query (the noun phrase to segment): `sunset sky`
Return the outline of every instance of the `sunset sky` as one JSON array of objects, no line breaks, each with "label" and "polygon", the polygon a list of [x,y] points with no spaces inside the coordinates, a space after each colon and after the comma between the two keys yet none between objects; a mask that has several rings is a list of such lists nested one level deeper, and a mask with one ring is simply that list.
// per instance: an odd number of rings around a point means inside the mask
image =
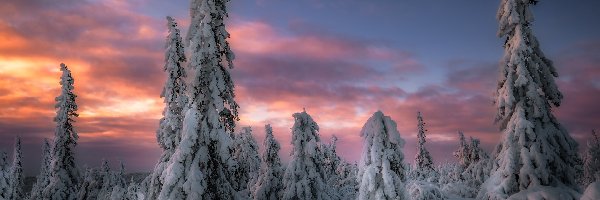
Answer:
[{"label": "sunset sky", "polygon": [[[241,112],[238,127],[251,126],[260,145],[263,140],[265,123],[272,124],[276,137],[283,146],[281,156],[287,161],[290,149],[292,114],[305,108],[320,126],[321,139],[328,142],[332,134],[339,137],[338,153],[349,161],[358,161],[361,149],[360,128],[375,111],[380,110],[397,122],[401,137],[407,141],[404,151],[406,162],[412,162],[414,158],[417,123],[416,112],[422,110],[428,131],[427,147],[437,163],[456,161],[450,154],[457,147],[457,131],[479,138],[488,152],[496,145],[501,135],[493,121],[494,113],[492,98],[496,83],[498,63],[503,53],[503,39],[496,37],[497,23],[495,17],[499,1],[455,0],[451,1],[343,0],[235,0],[229,3],[230,16],[227,22],[231,45],[236,55],[235,67],[232,71]],[[184,30],[189,23],[189,0],[4,0],[0,7],[0,151],[12,152],[13,139],[19,134],[22,138],[26,176],[38,174],[43,138],[52,138],[54,133],[54,98],[59,95],[59,65],[62,61],[72,69],[80,116],[75,124],[80,137],[76,153],[78,166],[97,167],[103,157],[116,166],[119,160],[123,160],[129,172],[151,171],[161,152],[154,136],[164,105],[160,95],[166,75],[162,70],[166,32],[165,16],[170,15],[176,18]],[[533,8],[536,19],[533,28],[547,57],[554,61],[560,75],[557,82],[565,97],[562,106],[553,110],[559,120],[584,149],[593,128],[600,128],[600,14],[600,0],[563,1],[545,0]]]}]

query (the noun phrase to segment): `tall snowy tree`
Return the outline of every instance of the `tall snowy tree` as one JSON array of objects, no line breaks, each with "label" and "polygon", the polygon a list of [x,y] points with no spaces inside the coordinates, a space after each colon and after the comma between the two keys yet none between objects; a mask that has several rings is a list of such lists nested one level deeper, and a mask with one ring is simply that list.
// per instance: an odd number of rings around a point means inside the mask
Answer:
[{"label": "tall snowy tree", "polygon": [[370,200],[371,199],[404,199],[404,184],[405,176],[403,147],[405,143],[397,129],[397,125],[389,116],[385,116],[380,110],[372,115],[364,125],[361,131],[361,136],[363,139],[363,149],[361,158],[359,164],[359,169],[357,179],[359,183],[359,190],[358,199]]},{"label": "tall snowy tree", "polygon": [[112,172],[111,171],[108,160],[104,159],[103,158],[102,164],[100,169],[101,181],[101,186],[97,196],[97,199],[109,199],[112,192],[112,189],[115,184],[116,180],[115,180]]},{"label": "tall snowy tree", "polygon": [[[102,186],[102,181],[103,177],[99,174],[97,169],[93,168],[89,168],[91,169],[87,169],[83,177],[83,181],[80,187],[79,188],[78,200],[94,200],[98,199],[98,196]],[[31,199],[34,200],[33,196]]]},{"label": "tall snowy tree", "polygon": [[458,149],[452,154],[458,159],[460,165],[461,165],[464,167],[468,167],[470,163],[469,160],[469,154],[470,150],[469,145],[465,139],[464,135],[465,134],[461,131],[458,132],[459,136],[459,145]]},{"label": "tall snowy tree", "polygon": [[225,27],[224,20],[227,16],[226,4],[229,0],[192,0],[191,5],[191,23],[187,37],[191,54],[189,65],[196,70],[191,87],[191,105],[184,118],[181,139],[169,161],[167,169],[163,172],[164,182],[158,199],[233,199],[236,192],[231,180],[237,164],[232,156],[232,139],[230,135],[234,131],[235,123],[238,118],[238,105],[234,99],[234,85],[227,68],[233,68],[233,60],[234,56],[226,39],[230,36]]},{"label": "tall snowy tree", "polygon": [[182,65],[186,60],[184,49],[180,32],[175,21],[172,17],[168,16],[167,21],[168,35],[166,40],[165,63],[163,70],[167,73],[167,78],[161,95],[164,99],[165,107],[162,118],[159,123],[159,127],[157,131],[157,139],[159,146],[164,150],[151,175],[151,185],[149,189],[149,198],[153,199],[158,197],[164,181],[162,175],[167,166],[168,162],[181,138],[181,133],[184,114],[184,109],[187,105],[188,99],[185,93],[187,86],[185,82],[186,72]]},{"label": "tall snowy tree", "polygon": [[76,112],[78,107],[75,101],[77,96],[73,93],[73,88],[74,81],[69,70],[66,65],[61,63],[60,68],[62,72],[61,83],[61,95],[56,98],[56,116],[54,120],[56,123],[55,135],[52,148],[51,163],[49,172],[50,174],[50,182],[45,188],[43,194],[43,199],[69,200],[77,198],[77,187],[79,183],[79,175],[75,164],[74,151],[78,136],[73,126],[74,118],[79,116]]},{"label": "tall snowy tree", "polygon": [[514,194],[528,189],[544,187],[559,187],[566,190],[577,188],[574,177],[577,160],[577,144],[552,114],[552,105],[559,107],[563,96],[555,83],[554,79],[558,74],[552,62],[545,57],[539,46],[538,41],[532,32],[531,27],[533,16],[529,6],[538,2],[537,0],[502,0],[498,12],[499,29],[498,36],[507,38],[504,45],[505,51],[502,61],[495,99],[495,104],[497,109],[496,122],[500,124],[500,128],[503,133],[502,139],[496,150],[496,165],[489,180],[490,182],[479,194],[478,199],[504,199]]},{"label": "tall snowy tree", "polygon": [[337,174],[337,168],[338,166],[341,162],[341,158],[337,155],[336,148],[338,138],[334,135],[333,135],[330,142],[327,144],[322,144],[321,147],[323,155],[323,160],[324,158],[322,165],[325,173],[326,183],[331,186],[335,189],[338,181],[339,181],[339,178]]},{"label": "tall snowy tree", "polygon": [[265,127],[266,134],[263,144],[263,151],[261,159],[261,165],[260,174],[258,178],[254,187],[253,196],[255,200],[275,200],[280,199],[283,185],[282,184],[283,169],[281,163],[279,155],[280,145],[275,139],[273,135],[273,131],[271,126],[268,123]]},{"label": "tall snowy tree", "polygon": [[127,187],[125,177],[125,169],[124,164],[122,161],[120,164],[120,169],[117,173],[113,174],[113,178],[114,182],[111,192],[110,197],[111,200],[124,200],[126,199],[127,191]]},{"label": "tall snowy tree", "polygon": [[426,140],[426,136],[425,134],[427,130],[425,128],[425,123],[422,116],[421,112],[417,112],[418,127],[418,131],[417,135],[418,139],[417,149],[417,153],[415,157],[415,174],[417,179],[424,180],[431,178],[435,178],[436,174],[432,158],[429,152],[425,146]]},{"label": "tall snowy tree", "polygon": [[356,199],[357,192],[358,186],[357,177],[358,171],[358,167],[356,163],[351,164],[344,160],[342,160],[337,168],[337,175],[339,179],[336,186],[337,186],[336,191],[338,191],[340,199]]},{"label": "tall snowy tree", "polygon": [[258,145],[252,134],[252,131],[250,127],[243,127],[241,133],[235,136],[234,145],[234,151],[233,155],[238,163],[238,167],[233,177],[234,177],[233,183],[236,190],[240,191],[243,196],[246,197],[251,195],[251,191],[258,177],[260,168],[260,157],[258,153]]},{"label": "tall snowy tree", "polygon": [[8,157],[5,151],[0,151],[0,199],[8,199],[8,197],[10,193],[10,171],[9,165],[7,159]]},{"label": "tall snowy tree", "polygon": [[10,182],[9,180],[10,188],[10,192],[7,199],[22,199],[24,196],[23,190],[24,182],[24,178],[22,162],[22,157],[21,140],[18,136],[15,140],[13,155],[13,160],[10,172]]},{"label": "tall snowy tree", "polygon": [[50,173],[51,157],[52,151],[51,153],[51,148],[49,140],[45,137],[44,142],[42,148],[42,159],[40,168],[40,172],[36,179],[36,181],[33,186],[29,196],[29,199],[34,200],[43,198],[42,197],[44,188],[49,184],[50,180]]},{"label": "tall snowy tree", "polygon": [[583,170],[584,174],[583,175],[583,186],[586,187],[590,184],[596,181],[600,181],[600,140],[597,135],[595,130],[592,130],[593,140],[588,142],[588,148],[584,157]]},{"label": "tall snowy tree", "polygon": [[284,189],[282,195],[282,199],[286,200],[295,199],[293,200],[316,199],[328,200],[336,198],[325,181],[325,173],[322,164],[323,160],[320,147],[319,127],[309,114],[305,112],[293,114],[295,121],[292,131],[292,142],[293,147],[291,155],[292,157],[283,177],[283,181]]}]

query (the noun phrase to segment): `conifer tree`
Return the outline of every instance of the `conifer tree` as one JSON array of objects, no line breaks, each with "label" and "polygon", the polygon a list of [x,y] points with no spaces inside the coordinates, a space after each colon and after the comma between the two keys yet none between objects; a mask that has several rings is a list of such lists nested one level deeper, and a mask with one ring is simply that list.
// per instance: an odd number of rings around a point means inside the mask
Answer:
[{"label": "conifer tree", "polygon": [[188,99],[185,93],[187,86],[185,82],[186,72],[182,65],[186,60],[181,36],[176,21],[168,15],[167,20],[168,35],[166,40],[165,63],[163,70],[167,73],[167,78],[161,95],[164,99],[165,107],[162,118],[159,123],[159,127],[157,131],[157,139],[159,146],[164,150],[151,175],[151,185],[149,189],[149,198],[153,199],[158,197],[159,192],[160,192],[164,181],[162,175],[167,166],[168,162],[180,140],[183,120],[184,110],[188,103]]},{"label": "conifer tree", "polygon": [[21,140],[18,136],[15,140],[13,155],[13,160],[10,172],[10,182],[9,180],[10,188],[10,192],[7,199],[22,199],[24,196],[23,190],[24,180],[22,161],[22,157]]},{"label": "conifer tree", "polygon": [[280,159],[279,155],[280,145],[275,139],[273,135],[273,131],[271,126],[268,123],[265,127],[266,134],[263,144],[263,151],[261,159],[261,164],[260,175],[257,180],[254,189],[253,194],[254,200],[276,200],[281,198],[281,192],[283,188],[282,182],[283,170]]},{"label": "conifer tree", "polygon": [[258,145],[252,134],[252,131],[250,127],[243,127],[241,133],[235,136],[234,143],[234,151],[233,155],[238,163],[238,167],[233,177],[234,177],[233,183],[236,190],[242,192],[244,196],[250,196],[252,188],[256,182],[259,173],[260,165],[260,157],[258,153]]},{"label": "conifer tree", "polygon": [[588,148],[586,154],[584,158],[583,169],[584,174],[583,175],[583,184],[584,188],[590,184],[599,180],[600,180],[600,140],[597,135],[595,130],[592,130],[593,140],[588,142]]},{"label": "conifer tree", "polygon": [[421,112],[417,112],[418,128],[418,136],[417,153],[415,157],[415,174],[419,180],[425,180],[431,178],[435,178],[436,174],[432,158],[429,152],[425,147],[426,137],[425,132],[426,134],[425,124]]},{"label": "conifer tree", "polygon": [[233,68],[233,60],[234,56],[227,41],[229,34],[225,29],[224,20],[227,16],[226,4],[229,0],[192,0],[191,5],[191,23],[187,37],[191,54],[189,65],[196,71],[191,86],[191,104],[185,115],[181,137],[181,142],[176,146],[175,150],[168,163],[167,169],[163,172],[164,182],[158,199],[233,199],[237,192],[231,182],[233,173],[237,167],[237,163],[232,156],[232,139],[230,134],[234,132],[235,122],[238,118],[238,105],[234,99],[234,85],[228,70]]},{"label": "conifer tree", "polygon": [[470,165],[469,154],[470,150],[469,145],[466,141],[464,135],[465,134],[461,131],[458,132],[459,136],[459,145],[458,149],[452,154],[458,159],[460,165],[465,168],[469,166]]},{"label": "conifer tree", "polygon": [[[83,178],[83,181],[79,189],[78,200],[94,200],[98,199],[98,196],[102,186],[101,182],[103,177],[99,174],[97,169],[93,168],[90,168],[86,170],[86,171]],[[33,196],[31,199],[34,200]]]},{"label": "conifer tree", "polygon": [[10,178],[9,165],[7,159],[8,157],[5,151],[0,151],[0,199],[7,199],[9,195],[10,191]]},{"label": "conifer tree", "polygon": [[291,154],[292,158],[284,174],[283,179],[284,189],[282,195],[282,199],[286,200],[295,199],[318,199],[327,200],[336,198],[326,183],[324,170],[321,164],[323,159],[319,143],[320,142],[319,127],[309,114],[305,112],[293,114],[295,121],[292,131],[292,141],[293,149]]},{"label": "conifer tree", "polygon": [[359,183],[359,188],[358,199],[370,200],[371,199],[404,199],[404,183],[405,179],[404,156],[402,149],[405,143],[397,129],[397,125],[389,116],[385,116],[380,110],[372,115],[361,130],[361,136],[363,139],[363,149],[361,158],[359,164],[359,169],[357,179]]},{"label": "conifer tree", "polygon": [[51,148],[49,140],[45,137],[44,142],[42,148],[42,159],[40,168],[40,172],[36,179],[36,181],[33,186],[29,196],[29,199],[34,200],[43,198],[42,197],[44,188],[49,184],[50,180],[50,173],[51,157],[52,151],[51,153]]},{"label": "conifer tree", "polygon": [[504,46],[505,52],[502,61],[495,99],[495,105],[497,109],[496,120],[503,134],[502,139],[495,152],[496,160],[489,184],[480,191],[477,199],[504,199],[514,194],[534,187],[538,188],[542,186],[568,190],[577,188],[574,177],[577,160],[577,144],[552,114],[552,106],[558,107],[563,97],[553,79],[559,76],[552,62],[546,58],[540,48],[538,41],[532,32],[531,27],[533,16],[529,6],[538,2],[537,0],[502,0],[498,12],[499,29],[498,36],[507,38]]},{"label": "conifer tree", "polygon": [[52,147],[51,164],[49,169],[50,177],[50,181],[44,190],[42,199],[65,200],[77,199],[77,187],[79,184],[79,174],[75,164],[74,151],[78,136],[73,126],[74,118],[79,116],[76,112],[78,107],[75,101],[77,96],[73,93],[73,88],[74,81],[71,75],[71,72],[66,65],[61,63],[62,78],[60,82],[61,86],[61,94],[56,99],[56,103],[55,108],[57,108],[55,120],[56,124],[55,135]]}]

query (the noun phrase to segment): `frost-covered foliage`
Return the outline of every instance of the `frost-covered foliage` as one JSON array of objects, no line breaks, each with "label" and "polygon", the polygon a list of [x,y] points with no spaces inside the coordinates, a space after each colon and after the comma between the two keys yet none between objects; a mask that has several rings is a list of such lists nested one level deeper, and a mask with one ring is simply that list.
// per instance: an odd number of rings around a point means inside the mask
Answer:
[{"label": "frost-covered foliage", "polygon": [[357,179],[358,167],[356,163],[352,164],[342,159],[337,168],[337,175],[339,179],[336,185],[336,191],[338,192],[340,199],[356,199],[356,195],[358,194],[358,184]]},{"label": "frost-covered foliage", "polygon": [[425,132],[426,134],[425,124],[421,112],[417,112],[418,128],[418,136],[417,153],[415,157],[415,164],[414,175],[416,179],[421,180],[428,180],[435,181],[437,178],[437,173],[434,168],[433,160],[429,152],[425,147],[426,137]]},{"label": "frost-covered foliage", "polygon": [[9,165],[7,160],[8,156],[7,156],[6,152],[0,151],[0,199],[7,199],[10,192],[10,176]]},{"label": "frost-covered foliage", "polygon": [[[98,170],[94,168],[91,168],[86,170],[85,175],[84,173],[83,181],[80,187],[79,186],[78,200],[96,200],[101,189],[103,184],[102,183],[103,177],[99,174]],[[34,199],[33,196],[32,199]]]},{"label": "frost-covered foliage", "polygon": [[441,200],[446,199],[446,196],[442,193],[437,185],[433,183],[425,181],[413,180],[407,183],[406,189],[407,191],[408,199],[415,200]]},{"label": "frost-covered foliage", "polygon": [[462,198],[472,198],[476,196],[479,188],[469,185],[469,180],[465,178],[467,175],[464,174],[465,167],[458,163],[446,163],[439,166],[437,170],[439,173],[439,187],[446,197],[453,198],[459,197]]},{"label": "frost-covered foliage", "polygon": [[584,157],[583,164],[583,178],[582,183],[585,188],[588,185],[593,182],[600,181],[600,141],[595,131],[596,130],[592,130],[593,140],[588,143],[588,148]]},{"label": "frost-covered foliage", "polygon": [[227,0],[192,0],[191,5],[191,23],[187,37],[191,54],[188,65],[196,71],[190,88],[191,98],[191,104],[184,117],[181,138],[181,142],[177,145],[173,154],[169,160],[166,168],[161,175],[164,179],[163,185],[159,194],[159,199],[233,199],[236,192],[231,182],[233,173],[237,167],[237,163],[232,156],[232,139],[230,135],[234,130],[235,122],[238,118],[238,106],[234,99],[234,85],[227,68],[233,68],[233,55],[226,40],[230,35],[225,29],[224,20],[227,16],[226,6]]},{"label": "frost-covered foliage", "polygon": [[333,192],[330,187],[326,182],[325,177],[325,173],[322,164],[323,160],[320,145],[319,127],[309,114],[305,112],[293,114],[295,121],[292,131],[292,139],[291,143],[293,147],[291,155],[291,160],[287,168],[283,177],[283,181],[284,189],[281,198],[287,200],[292,199],[320,199],[325,200],[332,199],[336,199]]},{"label": "frost-covered foliage", "polygon": [[597,181],[590,184],[587,187],[584,192],[580,199],[581,200],[596,200],[600,199],[600,182]]},{"label": "frost-covered foliage", "polygon": [[125,200],[126,198],[127,191],[127,187],[124,175],[125,175],[125,169],[124,164],[125,163],[121,162],[120,169],[118,172],[113,174],[112,176],[114,181],[113,182],[110,197],[111,200]]},{"label": "frost-covered foliage", "polygon": [[464,135],[465,134],[461,131],[458,132],[459,136],[459,145],[458,149],[452,154],[458,159],[460,165],[467,167],[470,163],[469,158],[469,151],[470,153],[469,145],[466,141]]},{"label": "frost-covered foliage", "polygon": [[102,180],[101,183],[102,185],[98,193],[97,199],[109,199],[112,192],[112,189],[116,181],[115,181],[108,162],[107,160],[103,160],[100,171],[101,171]]},{"label": "frost-covered foliage", "polygon": [[10,183],[10,188],[7,199],[21,199],[24,197],[23,188],[24,182],[24,178],[22,162],[22,157],[21,140],[18,136],[15,140],[13,155],[13,160],[12,165],[10,169],[10,178],[9,185]]},{"label": "frost-covered foliage", "polygon": [[282,182],[283,170],[280,159],[279,155],[280,145],[275,139],[273,135],[273,131],[271,126],[268,123],[265,127],[266,134],[263,144],[263,150],[261,162],[260,174],[258,178],[254,187],[253,196],[255,200],[275,200],[280,199],[281,195],[281,191],[283,188]]},{"label": "frost-covered foliage", "polygon": [[77,96],[73,93],[73,88],[74,81],[69,70],[66,65],[61,63],[61,67],[62,75],[60,83],[62,87],[60,96],[56,97],[56,116],[54,120],[56,123],[55,135],[52,148],[51,161],[49,170],[50,176],[50,180],[43,192],[43,199],[70,200],[77,198],[79,181],[79,174],[75,164],[74,151],[78,136],[73,126],[74,118],[79,116],[76,112],[78,107],[75,101]]},{"label": "frost-covered foliage", "polygon": [[380,110],[372,115],[361,130],[361,137],[363,137],[363,150],[359,164],[359,169],[357,179],[359,183],[359,188],[358,199],[403,199],[405,174],[404,165],[404,156],[402,149],[405,143],[397,129],[397,125],[389,116],[385,116]]},{"label": "frost-covered foliage", "polygon": [[[42,146],[42,159],[40,168],[40,172],[36,179],[36,181],[33,186],[29,196],[29,199],[33,200],[42,198],[44,188],[49,184],[50,178],[50,173],[49,169],[51,164],[51,148],[50,143],[46,137]],[[82,198],[77,198],[80,199]]]},{"label": "frost-covered foliage", "polygon": [[252,131],[250,127],[243,127],[241,133],[235,136],[234,143],[234,152],[233,154],[234,158],[238,163],[238,167],[234,174],[232,182],[234,184],[234,188],[238,191],[240,191],[239,194],[245,197],[251,196],[251,191],[258,177],[260,168],[260,157],[258,153],[258,145],[252,134]]},{"label": "frost-covered foliage", "polygon": [[338,165],[342,162],[342,159],[337,155],[336,148],[337,143],[338,139],[335,135],[333,135],[330,142],[321,144],[321,150],[323,160],[321,164],[323,166],[323,170],[325,174],[325,179],[327,184],[333,187],[334,190],[337,191],[336,185],[340,178],[337,173],[337,169]]},{"label": "frost-covered foliage", "polygon": [[479,189],[482,184],[489,178],[493,165],[493,161],[488,154],[479,146],[480,142],[479,139],[474,138],[470,137],[469,154],[469,160],[470,164],[465,168],[462,174],[463,177],[469,186],[475,188]]},{"label": "frost-covered foliage", "polygon": [[497,110],[496,120],[500,125],[503,135],[502,139],[495,152],[496,162],[491,176],[496,178],[487,180],[495,182],[486,185],[479,193],[478,199],[504,199],[515,193],[532,188],[549,188],[544,186],[577,188],[574,177],[577,161],[577,144],[552,114],[550,105],[560,106],[562,95],[554,81],[558,74],[551,61],[545,57],[536,38],[532,33],[530,26],[534,18],[528,5],[538,2],[531,0],[502,0],[498,12],[499,29],[498,36],[508,38],[504,44],[505,52],[500,69],[500,74],[497,89],[495,103]]},{"label": "frost-covered foliage", "polygon": [[142,191],[142,187],[141,184],[134,182],[132,177],[132,179],[130,182],[126,192],[123,198],[125,200],[142,200],[146,199],[144,194],[146,193]]},{"label": "frost-covered foliage", "polygon": [[149,199],[157,198],[164,181],[162,175],[167,166],[168,162],[181,138],[181,133],[184,114],[184,109],[187,105],[188,99],[185,93],[187,86],[185,82],[186,72],[182,65],[186,60],[184,49],[180,32],[175,21],[172,17],[168,16],[167,21],[168,35],[166,40],[165,63],[163,70],[167,73],[167,78],[161,95],[164,99],[165,107],[163,113],[163,117],[159,122],[159,127],[157,131],[157,139],[159,146],[164,150],[151,175],[151,183],[149,194]]}]

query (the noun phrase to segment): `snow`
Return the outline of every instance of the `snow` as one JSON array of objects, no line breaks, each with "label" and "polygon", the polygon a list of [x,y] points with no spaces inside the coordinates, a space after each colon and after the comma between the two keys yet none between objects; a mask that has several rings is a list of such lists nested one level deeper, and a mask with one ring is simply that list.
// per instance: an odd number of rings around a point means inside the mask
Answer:
[{"label": "snow", "polygon": [[580,199],[581,200],[596,200],[600,199],[600,182],[597,181],[590,184],[589,185],[585,190],[583,194]]},{"label": "snow", "polygon": [[404,169],[404,155],[402,151],[405,141],[401,139],[395,123],[389,116],[385,116],[381,111],[377,111],[368,120],[363,127],[360,134],[363,139],[363,150],[359,165],[359,169],[357,179],[359,183],[359,188],[358,199],[403,199],[405,174]]}]

